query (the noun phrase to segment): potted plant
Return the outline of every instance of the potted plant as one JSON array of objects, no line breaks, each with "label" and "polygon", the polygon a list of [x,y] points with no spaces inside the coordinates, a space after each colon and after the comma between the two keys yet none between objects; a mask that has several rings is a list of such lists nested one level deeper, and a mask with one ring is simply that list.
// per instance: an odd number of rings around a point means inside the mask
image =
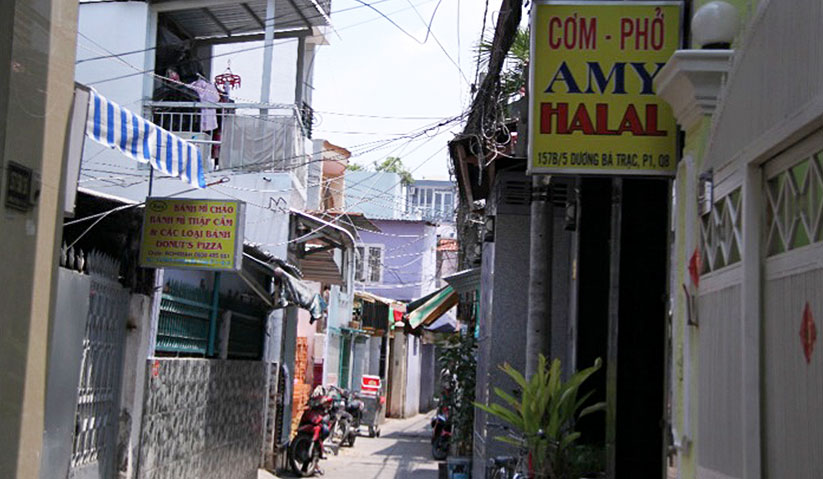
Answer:
[{"label": "potted plant", "polygon": [[475,383],[476,363],[476,338],[469,331],[462,334],[452,335],[444,344],[439,360],[444,383],[442,389],[443,393],[440,398],[440,405],[445,407],[448,411],[452,428],[450,455],[447,461],[450,479],[466,479],[470,477],[473,440]]},{"label": "potted plant", "polygon": [[574,445],[581,433],[574,430],[575,421],[588,414],[605,409],[605,403],[601,402],[585,408],[581,408],[592,393],[591,391],[578,399],[578,391],[583,382],[602,366],[599,357],[593,366],[573,374],[568,381],[562,381],[561,362],[557,358],[549,364],[544,356],[540,355],[536,372],[529,380],[507,363],[499,367],[518,384],[521,397],[517,398],[498,388],[494,388],[495,394],[505,403],[475,404],[479,408],[506,421],[519,436],[520,440],[509,437],[497,437],[496,439],[523,447],[527,450],[529,458],[529,478],[534,479],[577,479],[574,475],[580,473],[580,462],[586,459],[585,448]]}]

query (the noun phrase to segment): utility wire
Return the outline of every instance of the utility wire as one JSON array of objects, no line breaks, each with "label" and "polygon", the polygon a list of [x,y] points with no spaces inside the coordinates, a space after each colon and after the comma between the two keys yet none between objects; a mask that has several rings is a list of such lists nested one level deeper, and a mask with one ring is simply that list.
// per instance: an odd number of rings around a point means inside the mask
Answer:
[{"label": "utility wire", "polygon": [[[77,64],[109,58],[113,56],[125,56],[147,52],[158,49],[187,45],[201,41],[196,38],[192,38],[141,49],[81,59],[74,62]],[[282,21],[296,19],[303,19],[297,14],[284,14],[281,16],[268,17],[260,20],[265,28],[273,19],[276,26],[279,20]],[[233,30],[231,35],[249,35],[262,31],[258,28],[246,30]],[[365,5],[358,5],[330,12],[335,15],[358,9],[365,8]],[[306,17],[309,20],[325,17],[321,14],[314,14]],[[376,0],[371,4],[378,4],[387,2],[393,0]],[[292,16],[295,18],[287,18]]]},{"label": "utility wire", "polygon": [[[191,58],[189,61],[203,61],[253,51],[260,50],[268,47],[268,45],[264,44],[237,50],[216,54],[204,55]],[[104,79],[88,83],[91,86],[136,76],[140,74],[147,74],[155,71],[151,69]],[[380,19],[374,18],[343,27],[336,30],[341,31]],[[272,43],[275,45],[281,45],[294,40],[292,39],[286,39],[278,41]],[[392,15],[410,9],[410,6],[387,14]],[[435,0],[428,0],[417,4],[420,6],[429,3]],[[114,57],[120,55],[113,53],[109,53],[108,58]],[[162,45],[152,48],[162,48]]]}]

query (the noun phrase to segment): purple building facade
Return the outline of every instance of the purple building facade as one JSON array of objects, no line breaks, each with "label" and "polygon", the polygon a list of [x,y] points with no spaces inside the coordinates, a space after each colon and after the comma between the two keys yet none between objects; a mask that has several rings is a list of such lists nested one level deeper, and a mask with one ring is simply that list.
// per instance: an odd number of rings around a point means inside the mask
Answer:
[{"label": "purple building facade", "polygon": [[[357,245],[357,261],[355,271],[355,288],[380,296],[406,302],[417,299],[435,290],[437,283],[437,228],[435,224],[422,220],[371,219],[380,230],[379,234],[360,230],[360,241]],[[434,371],[434,345],[424,344],[419,336],[403,334],[402,329],[396,329],[390,340],[389,357],[389,367],[387,409],[391,417],[409,417],[431,409]],[[355,364],[361,355],[355,351]]]},{"label": "purple building facade", "polygon": [[376,295],[403,301],[412,301],[436,289],[437,226],[429,222],[420,220],[370,220],[380,229],[380,233],[360,231],[360,242],[358,246],[358,260],[355,275],[355,282],[357,289],[364,290]]}]

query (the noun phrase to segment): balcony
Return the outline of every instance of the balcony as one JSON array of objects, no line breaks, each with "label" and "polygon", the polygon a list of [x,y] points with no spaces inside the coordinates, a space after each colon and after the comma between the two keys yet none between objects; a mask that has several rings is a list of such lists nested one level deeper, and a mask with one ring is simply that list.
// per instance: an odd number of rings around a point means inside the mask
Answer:
[{"label": "balcony", "polygon": [[227,170],[249,172],[262,171],[279,172],[290,171],[301,186],[305,186],[307,170],[307,157],[305,145],[309,130],[302,120],[302,112],[291,105],[268,105],[237,103],[213,103],[195,102],[153,101],[146,103],[146,117],[159,126],[199,146],[207,171]]}]

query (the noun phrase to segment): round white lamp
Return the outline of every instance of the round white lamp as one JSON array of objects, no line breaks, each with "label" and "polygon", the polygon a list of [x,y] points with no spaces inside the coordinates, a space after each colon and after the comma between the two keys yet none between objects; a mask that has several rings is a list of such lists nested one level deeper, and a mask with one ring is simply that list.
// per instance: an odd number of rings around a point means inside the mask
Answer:
[{"label": "round white lamp", "polygon": [[737,10],[734,6],[724,1],[712,1],[697,9],[691,21],[691,30],[695,44],[704,49],[729,49],[738,31],[739,23],[739,18]]}]

